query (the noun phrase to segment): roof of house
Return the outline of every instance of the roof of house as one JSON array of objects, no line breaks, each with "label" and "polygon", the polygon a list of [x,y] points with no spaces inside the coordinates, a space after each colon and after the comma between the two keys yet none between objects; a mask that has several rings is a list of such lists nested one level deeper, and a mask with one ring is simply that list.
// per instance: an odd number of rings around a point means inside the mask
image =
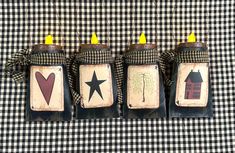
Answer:
[{"label": "roof of house", "polygon": [[185,82],[187,82],[189,78],[193,83],[198,83],[203,82],[201,75],[202,74],[198,71],[199,72],[195,72],[191,71],[185,80]]}]

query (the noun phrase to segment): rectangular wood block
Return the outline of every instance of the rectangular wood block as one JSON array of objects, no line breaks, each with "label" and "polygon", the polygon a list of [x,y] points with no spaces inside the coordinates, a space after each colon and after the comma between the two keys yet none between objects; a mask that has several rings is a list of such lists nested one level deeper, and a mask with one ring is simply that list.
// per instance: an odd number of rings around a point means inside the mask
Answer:
[{"label": "rectangular wood block", "polygon": [[159,106],[159,76],[158,65],[132,65],[128,66],[127,75],[127,104],[129,109],[149,109],[158,108]]},{"label": "rectangular wood block", "polygon": [[62,66],[31,66],[30,71],[30,106],[32,110],[37,111],[63,111],[64,109],[64,96],[63,75],[63,70]]},{"label": "rectangular wood block", "polygon": [[79,77],[80,83],[80,93],[82,98],[81,99],[81,107],[84,108],[91,108],[108,107],[112,105],[114,101],[113,98],[112,74],[111,70],[111,66],[108,64],[99,64],[97,65],[80,65],[80,69],[79,67],[80,73]]},{"label": "rectangular wood block", "polygon": [[177,82],[176,91],[176,97],[175,102],[177,106],[186,107],[204,107],[207,105],[208,97],[208,76],[209,78],[208,71],[208,63],[181,63],[178,68]]}]

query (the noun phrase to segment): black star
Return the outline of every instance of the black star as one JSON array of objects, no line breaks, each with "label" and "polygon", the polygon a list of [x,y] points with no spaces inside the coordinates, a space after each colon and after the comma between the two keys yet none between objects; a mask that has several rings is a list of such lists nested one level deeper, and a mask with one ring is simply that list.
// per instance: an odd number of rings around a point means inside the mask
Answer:
[{"label": "black star", "polygon": [[92,77],[92,80],[89,82],[84,82],[89,86],[90,86],[89,100],[89,102],[94,92],[97,91],[97,92],[100,96],[102,98],[103,100],[103,98],[99,85],[106,81],[107,80],[98,80],[96,75],[95,70]]}]

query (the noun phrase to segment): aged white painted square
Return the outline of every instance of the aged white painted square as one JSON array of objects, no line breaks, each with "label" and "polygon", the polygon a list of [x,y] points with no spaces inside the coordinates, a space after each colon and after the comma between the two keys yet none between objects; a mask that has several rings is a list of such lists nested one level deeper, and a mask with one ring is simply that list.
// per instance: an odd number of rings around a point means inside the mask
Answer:
[{"label": "aged white painted square", "polygon": [[[63,74],[63,70],[62,66],[31,66],[30,71],[30,106],[32,110],[37,111],[63,111],[64,109],[64,97]],[[48,94],[47,92],[43,93],[42,88],[39,84],[36,74],[40,74],[43,79],[45,84],[49,83],[50,78],[53,74],[54,85],[49,87],[51,87],[51,96],[50,96],[46,98],[44,94]]]},{"label": "aged white painted square", "polygon": [[147,109],[158,108],[159,106],[159,73],[158,66],[156,65],[130,65],[129,67],[128,65],[128,70],[127,75],[128,73],[127,84],[127,104],[129,109]]},{"label": "aged white painted square", "polygon": [[175,102],[177,106],[186,107],[204,107],[207,105],[208,97],[208,63],[181,63],[178,68],[178,72],[176,90],[176,97]]},{"label": "aged white painted square", "polygon": [[79,69],[80,71],[80,77],[79,75],[80,85],[81,103],[81,107],[86,108],[91,108],[108,107],[112,105],[113,103],[113,96],[112,77],[111,68],[109,64],[99,64],[95,65],[80,65]]}]

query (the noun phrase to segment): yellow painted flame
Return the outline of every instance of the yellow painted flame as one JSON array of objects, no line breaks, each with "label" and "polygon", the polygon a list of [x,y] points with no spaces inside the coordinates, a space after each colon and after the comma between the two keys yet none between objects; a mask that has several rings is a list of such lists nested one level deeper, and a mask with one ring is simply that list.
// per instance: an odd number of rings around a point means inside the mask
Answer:
[{"label": "yellow painted flame", "polygon": [[145,32],[142,32],[139,38],[139,44],[146,44],[146,37],[144,33]]},{"label": "yellow painted flame", "polygon": [[188,41],[186,42],[196,42],[196,37],[193,31],[188,37]]},{"label": "yellow painted flame", "polygon": [[47,44],[48,45],[53,44],[53,36],[51,35],[47,35],[45,38],[45,44]]},{"label": "yellow painted flame", "polygon": [[97,38],[95,31],[92,35],[91,40],[91,44],[98,44],[99,43],[98,36]]}]

